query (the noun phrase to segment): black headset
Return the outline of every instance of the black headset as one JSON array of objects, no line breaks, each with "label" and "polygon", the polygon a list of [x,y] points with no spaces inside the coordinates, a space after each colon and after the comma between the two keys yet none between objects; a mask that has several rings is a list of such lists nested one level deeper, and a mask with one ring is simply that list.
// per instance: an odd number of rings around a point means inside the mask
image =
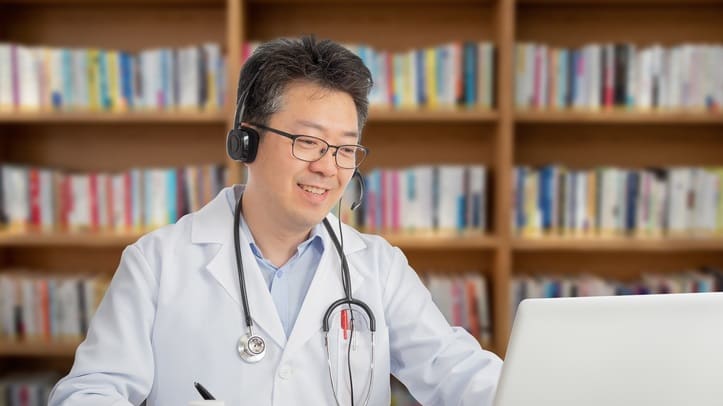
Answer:
[{"label": "black headset", "polygon": [[[250,163],[254,161],[257,154],[260,137],[257,130],[251,127],[241,125],[245,108],[245,104],[248,96],[252,89],[255,82],[265,66],[264,62],[254,74],[242,93],[238,95],[234,118],[233,128],[229,132],[227,136],[227,152],[230,158],[236,161],[246,163]],[[242,85],[239,80],[239,91]]]}]

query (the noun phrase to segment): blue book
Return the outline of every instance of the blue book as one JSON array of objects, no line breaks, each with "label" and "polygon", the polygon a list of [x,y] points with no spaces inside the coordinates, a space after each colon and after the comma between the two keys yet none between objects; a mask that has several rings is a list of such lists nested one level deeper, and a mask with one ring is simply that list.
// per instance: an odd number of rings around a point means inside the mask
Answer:
[{"label": "blue book", "polygon": [[61,105],[67,109],[73,105],[73,56],[71,50],[67,48],[61,48],[61,72],[62,88]]},{"label": "blue book", "polygon": [[517,217],[516,222],[518,230],[522,230],[526,226],[525,209],[525,182],[527,174],[526,168],[522,166],[516,168],[517,173],[516,194],[516,211]]},{"label": "blue book", "polygon": [[124,100],[129,111],[133,109],[133,86],[132,63],[131,56],[125,52],[119,52],[120,64],[120,72],[121,86],[120,90],[122,99]]},{"label": "blue book", "polygon": [[415,53],[415,64],[417,84],[417,90],[416,101],[418,106],[426,106],[428,101],[426,85],[426,81],[425,58],[424,49],[418,49]]},{"label": "blue book", "polygon": [[627,174],[626,208],[626,231],[633,232],[636,227],[637,207],[637,203],[639,184],[639,172],[630,169]]},{"label": "blue book", "polygon": [[464,44],[463,52],[464,54],[463,59],[464,67],[465,105],[468,107],[473,107],[477,102],[477,82],[479,79],[477,76],[478,69],[477,44],[469,42]]},{"label": "blue book", "polygon": [[99,68],[99,93],[101,110],[106,111],[111,110],[112,102],[110,95],[109,82],[109,71],[107,53],[105,50],[99,50],[98,54]]},{"label": "blue book", "polygon": [[177,203],[177,184],[176,169],[170,169],[166,170],[167,176],[167,188],[166,186],[167,197],[166,201],[168,206],[168,223],[171,224],[176,222],[178,218]]}]

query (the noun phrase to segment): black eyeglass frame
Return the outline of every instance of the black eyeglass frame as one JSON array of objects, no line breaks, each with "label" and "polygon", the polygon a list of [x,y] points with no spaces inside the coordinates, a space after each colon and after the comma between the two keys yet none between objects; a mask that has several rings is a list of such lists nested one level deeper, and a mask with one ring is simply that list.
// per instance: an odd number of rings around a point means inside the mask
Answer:
[{"label": "black eyeglass frame", "polygon": [[[369,149],[363,145],[355,144],[351,144],[333,145],[318,137],[302,134],[295,135],[290,133],[260,124],[256,123],[248,123],[251,125],[260,129],[271,132],[290,139],[293,141],[292,146],[292,154],[295,158],[305,162],[315,162],[324,157],[331,147],[335,149],[334,155],[335,163],[339,168],[346,169],[357,169],[365,160],[369,153]],[[315,160],[309,160],[300,158],[294,154],[294,145],[297,139],[302,137],[311,138],[319,141],[327,146],[323,153]],[[343,147],[354,147],[362,150],[364,154],[354,167],[347,167],[339,165],[337,154],[338,150]]]}]

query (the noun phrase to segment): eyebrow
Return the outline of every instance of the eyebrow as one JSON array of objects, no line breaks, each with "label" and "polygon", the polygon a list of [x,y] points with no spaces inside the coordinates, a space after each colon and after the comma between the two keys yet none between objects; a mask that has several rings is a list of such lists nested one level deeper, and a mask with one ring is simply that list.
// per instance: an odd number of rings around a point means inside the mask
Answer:
[{"label": "eyebrow", "polygon": [[[323,126],[313,122],[304,120],[296,120],[296,123],[304,126],[316,129],[320,131],[326,131],[326,128]],[[359,136],[357,131],[346,131],[342,134],[347,137],[352,137],[356,140],[358,140]]]}]

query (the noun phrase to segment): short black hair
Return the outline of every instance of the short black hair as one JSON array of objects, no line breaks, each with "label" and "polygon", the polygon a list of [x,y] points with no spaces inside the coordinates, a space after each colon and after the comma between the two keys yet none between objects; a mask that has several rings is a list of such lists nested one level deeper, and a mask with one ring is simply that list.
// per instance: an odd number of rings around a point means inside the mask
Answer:
[{"label": "short black hair", "polygon": [[[358,56],[343,46],[330,40],[318,40],[313,36],[303,36],[299,38],[282,38],[263,43],[254,52],[245,63],[240,73],[237,94],[237,105],[244,92],[248,90],[243,113],[239,120],[246,122],[256,122],[267,125],[270,116],[279,111],[281,104],[281,98],[287,86],[294,81],[306,81],[327,89],[345,92],[351,96],[356,107],[358,119],[358,130],[360,135],[368,116],[368,96],[373,84],[371,73]],[[255,75],[254,83],[250,84]]]}]

